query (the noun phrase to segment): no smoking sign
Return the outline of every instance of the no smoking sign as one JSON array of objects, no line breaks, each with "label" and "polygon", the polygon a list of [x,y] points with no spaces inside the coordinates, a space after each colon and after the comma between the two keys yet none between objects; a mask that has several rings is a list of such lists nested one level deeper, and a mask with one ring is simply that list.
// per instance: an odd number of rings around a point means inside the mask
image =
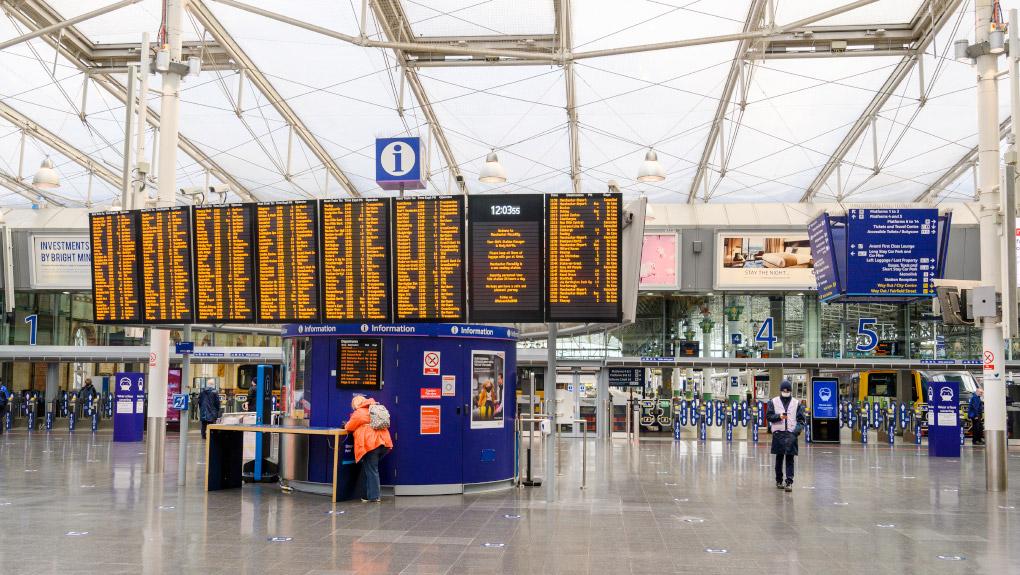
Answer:
[{"label": "no smoking sign", "polygon": [[984,370],[994,370],[995,366],[994,362],[995,358],[993,351],[986,350],[983,355],[984,363]]},{"label": "no smoking sign", "polygon": [[423,375],[439,375],[440,373],[441,356],[439,351],[425,351],[423,357]]}]

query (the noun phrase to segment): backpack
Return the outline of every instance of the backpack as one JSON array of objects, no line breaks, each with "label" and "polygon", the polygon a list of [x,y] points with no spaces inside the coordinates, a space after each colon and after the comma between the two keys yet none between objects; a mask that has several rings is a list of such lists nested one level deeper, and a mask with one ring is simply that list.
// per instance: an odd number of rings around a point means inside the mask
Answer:
[{"label": "backpack", "polygon": [[369,425],[372,429],[379,430],[384,430],[389,428],[390,424],[390,415],[386,407],[377,403],[373,403],[369,408],[370,421]]}]

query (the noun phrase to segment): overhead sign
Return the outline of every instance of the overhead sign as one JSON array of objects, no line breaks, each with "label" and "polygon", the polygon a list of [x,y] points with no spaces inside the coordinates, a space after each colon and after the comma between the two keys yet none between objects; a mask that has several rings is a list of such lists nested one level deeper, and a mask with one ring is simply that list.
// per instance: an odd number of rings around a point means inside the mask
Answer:
[{"label": "overhead sign", "polygon": [[259,296],[258,321],[275,322],[317,321],[319,317],[318,243],[318,208],[316,200],[305,201],[264,203],[256,205],[255,234],[257,282]]},{"label": "overhead sign", "polygon": [[376,182],[383,190],[408,190],[425,189],[422,166],[424,156],[422,152],[421,139],[417,137],[403,137],[399,138],[376,138]]},{"label": "overhead sign", "polygon": [[344,198],[323,200],[320,205],[320,230],[322,241],[322,317],[324,322],[389,321],[391,308],[390,295],[390,204],[388,198]]},{"label": "overhead sign", "polygon": [[834,246],[829,215],[823,212],[808,225],[808,234],[813,258],[816,284],[819,300],[825,301],[840,294],[840,287],[839,274],[836,259],[836,251]]},{"label": "overhead sign", "polygon": [[196,321],[200,323],[254,322],[256,316],[254,236],[254,211],[251,204],[227,204],[193,207],[195,295]]},{"label": "overhead sign", "polygon": [[182,341],[175,344],[175,350],[177,354],[182,355],[189,355],[194,353],[194,341]]},{"label": "overhead sign", "polygon": [[812,379],[812,417],[816,419],[836,419],[838,416],[838,380],[834,378],[821,378],[817,377]]},{"label": "overhead sign", "polygon": [[814,262],[810,242],[807,234],[790,232],[727,233],[716,234],[715,288],[720,289],[733,289],[766,291],[771,290],[798,290],[815,289]]},{"label": "overhead sign", "polygon": [[87,289],[92,288],[91,273],[91,257],[92,251],[88,234],[50,234],[30,233],[30,286],[34,289],[55,289],[64,290]]},{"label": "overhead sign", "polygon": [[[644,368],[608,368],[608,385],[620,387],[636,387],[643,388],[645,383],[645,372]],[[673,358],[663,358],[671,360]]]},{"label": "overhead sign", "polygon": [[138,212],[103,212],[89,214],[90,234],[90,243],[92,250],[92,272],[94,319],[96,323],[141,323],[142,317],[141,292],[138,256]]},{"label": "overhead sign", "polygon": [[395,321],[462,321],[466,319],[464,263],[464,196],[441,196],[434,197],[394,198],[392,202],[393,292]]},{"label": "overhead sign", "polygon": [[933,280],[937,277],[938,263],[938,209],[848,209],[847,237],[848,245],[847,261],[848,275],[846,282],[847,296],[931,296],[934,292]]},{"label": "overhead sign", "polygon": [[141,256],[140,263],[143,308],[145,321],[152,323],[193,323],[194,317],[192,268],[190,264],[192,257],[191,211],[187,206],[141,210],[139,217],[139,229]]}]

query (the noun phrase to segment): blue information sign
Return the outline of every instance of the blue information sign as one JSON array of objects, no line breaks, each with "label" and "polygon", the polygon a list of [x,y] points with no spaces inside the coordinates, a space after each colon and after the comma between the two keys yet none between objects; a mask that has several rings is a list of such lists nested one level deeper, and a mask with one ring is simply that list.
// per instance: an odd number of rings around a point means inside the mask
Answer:
[{"label": "blue information sign", "polygon": [[188,410],[189,406],[189,395],[184,393],[176,393],[172,395],[172,409],[179,411],[184,411]]},{"label": "blue information sign", "polygon": [[425,188],[422,176],[422,163],[423,157],[420,137],[402,137],[400,138],[380,138],[376,140],[376,182],[384,190],[412,190]]},{"label": "blue information sign", "polygon": [[960,457],[960,438],[961,428],[959,418],[959,383],[954,381],[928,382],[926,390],[929,456],[940,457]]},{"label": "blue information sign", "polygon": [[177,354],[182,355],[188,355],[194,353],[194,342],[187,342],[184,341],[175,343],[175,350]]},{"label": "blue information sign", "polygon": [[136,372],[121,372],[114,375],[114,428],[113,441],[118,442],[124,442],[141,441],[143,437],[144,419],[144,378],[144,374]]},{"label": "blue information sign", "polygon": [[808,233],[814,264],[813,264],[819,300],[825,301],[839,295],[840,291],[839,275],[836,263],[836,253],[833,243],[830,220],[828,214],[824,213],[808,224]]},{"label": "blue information sign", "polygon": [[852,209],[848,211],[847,238],[847,268],[855,271],[846,278],[846,293],[851,296],[929,297],[934,294],[933,280],[938,276],[938,209]]},{"label": "blue information sign", "polygon": [[835,378],[817,378],[812,378],[812,417],[816,419],[838,419],[838,380]]}]

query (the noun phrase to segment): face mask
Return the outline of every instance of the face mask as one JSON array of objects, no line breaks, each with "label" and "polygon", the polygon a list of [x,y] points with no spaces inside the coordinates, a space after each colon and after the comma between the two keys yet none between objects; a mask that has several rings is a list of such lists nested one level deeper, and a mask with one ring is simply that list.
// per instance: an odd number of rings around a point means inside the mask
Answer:
[{"label": "face mask", "polygon": [[791,397],[791,392],[787,392],[783,391],[785,392],[781,392],[781,396],[785,398],[787,397]]}]

